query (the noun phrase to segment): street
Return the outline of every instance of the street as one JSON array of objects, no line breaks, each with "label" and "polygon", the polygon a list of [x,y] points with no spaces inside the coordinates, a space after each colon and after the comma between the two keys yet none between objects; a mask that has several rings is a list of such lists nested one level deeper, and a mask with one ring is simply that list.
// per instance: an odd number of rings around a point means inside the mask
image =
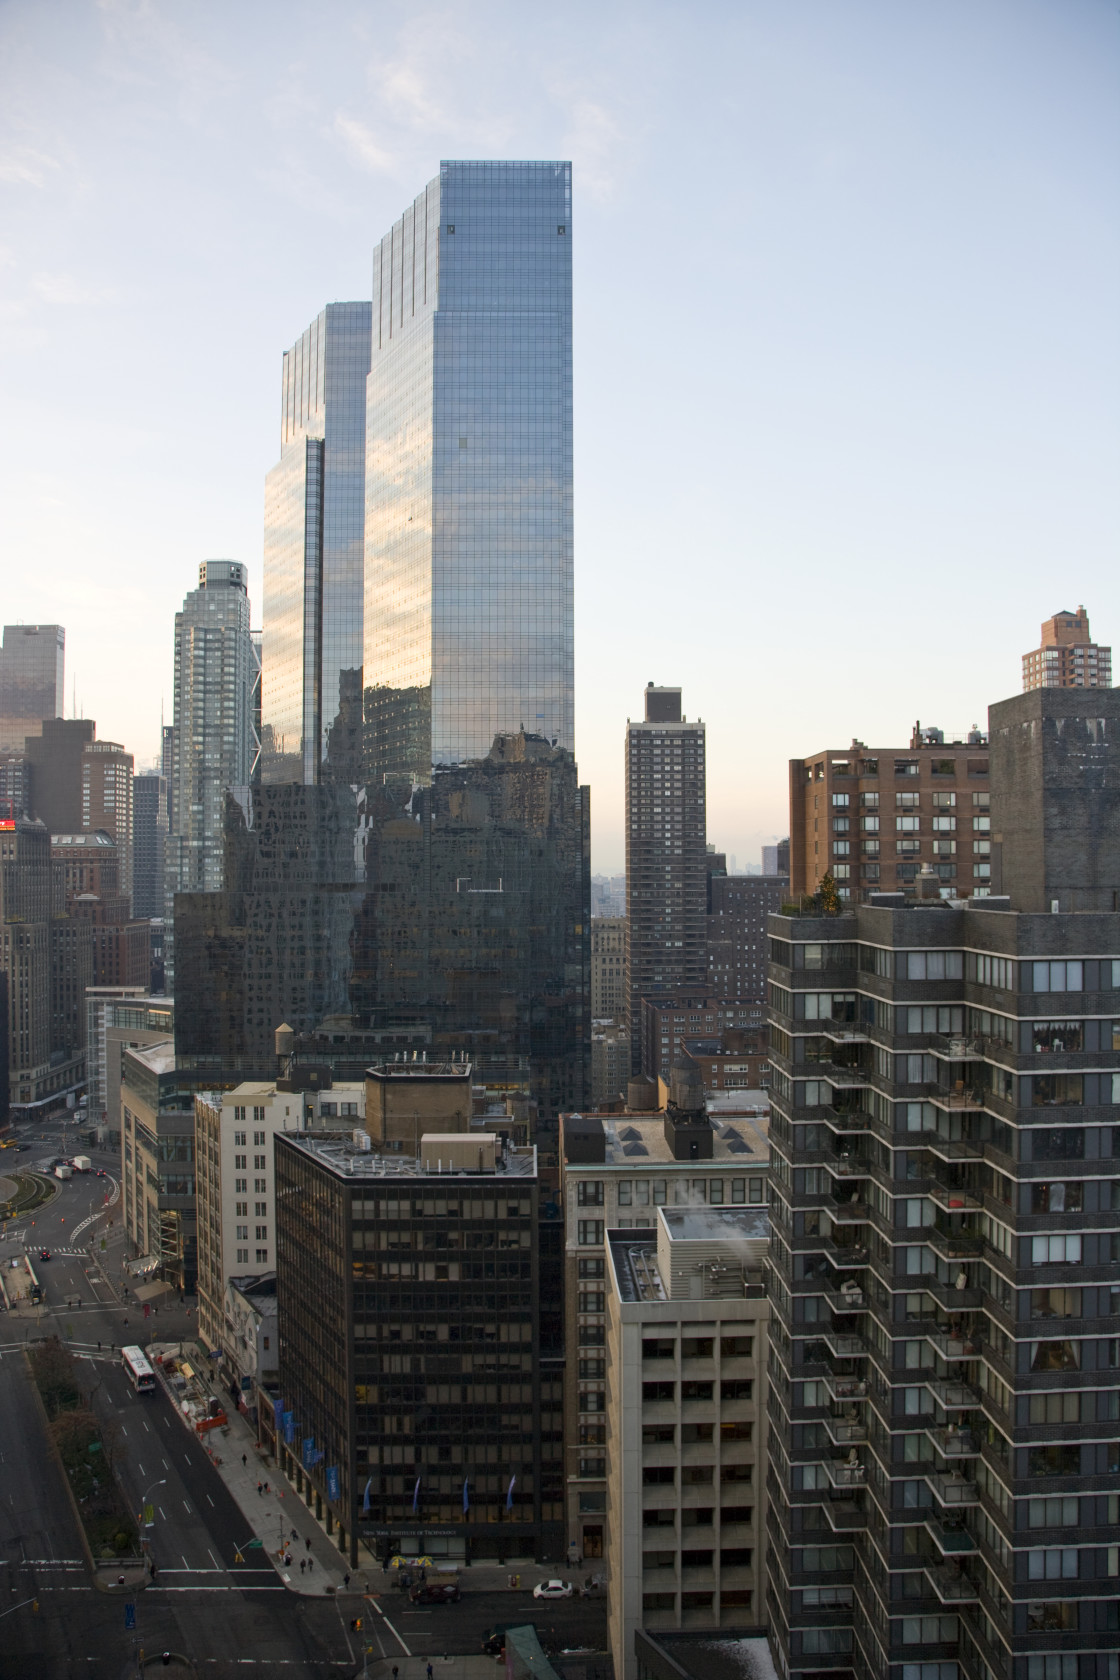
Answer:
[{"label": "street", "polygon": [[[529,1589],[547,1570],[525,1572],[521,1591],[471,1591],[467,1570],[460,1604],[414,1607],[378,1569],[356,1571],[349,1590],[315,1597],[292,1589],[274,1562],[278,1543],[295,1523],[313,1538],[320,1558],[331,1558],[331,1547],[292,1493],[282,1506],[275,1488],[247,1518],[198,1438],[184,1426],[165,1390],[136,1396],[119,1359],[121,1345],[194,1336],[193,1306],[174,1297],[149,1318],[121,1293],[123,1252],[116,1156],[80,1145],[92,1158],[95,1172],[60,1182],[54,1199],[0,1231],[0,1264],[11,1279],[10,1259],[30,1252],[45,1295],[39,1307],[23,1304],[0,1320],[0,1414],[7,1422],[0,1450],[0,1665],[5,1680],[57,1680],[132,1672],[138,1650],[179,1652],[218,1680],[251,1666],[262,1675],[359,1675],[367,1649],[370,1668],[411,1655],[437,1661],[445,1655],[476,1653],[493,1626],[533,1623],[547,1648],[605,1646],[605,1602],[574,1599],[537,1604]],[[122,1487],[134,1514],[151,1505],[152,1525],[142,1530],[156,1578],[142,1589],[117,1598],[113,1571],[95,1588],[61,1469],[45,1436],[23,1349],[30,1339],[57,1334],[79,1359],[79,1382],[114,1441],[112,1449]],[[16,1134],[30,1149],[0,1151],[0,1173],[47,1169],[50,1159],[75,1150],[73,1129],[37,1124]],[[52,1259],[39,1263],[40,1248],[50,1248]],[[243,1550],[252,1537],[263,1546]]]}]

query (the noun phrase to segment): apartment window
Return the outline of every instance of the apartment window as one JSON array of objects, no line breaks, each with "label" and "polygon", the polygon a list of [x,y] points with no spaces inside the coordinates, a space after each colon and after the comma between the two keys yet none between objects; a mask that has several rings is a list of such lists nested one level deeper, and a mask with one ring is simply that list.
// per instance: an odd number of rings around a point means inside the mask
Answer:
[{"label": "apartment window", "polygon": [[907,953],[907,978],[911,980],[930,980],[961,979],[963,975],[963,954],[958,951],[911,951]]},{"label": "apartment window", "polygon": [[908,811],[913,812],[919,809],[920,796],[917,791],[896,793],[895,802],[897,811]]},{"label": "apartment window", "polygon": [[605,1395],[603,1391],[595,1390],[581,1391],[579,1399],[579,1408],[581,1412],[592,1413],[605,1411]]},{"label": "apartment window", "polygon": [[268,1241],[268,1232],[267,1225],[257,1225],[255,1228],[255,1236],[257,1241]]},{"label": "apartment window", "polygon": [[880,797],[878,791],[869,791],[860,793],[859,800],[861,809],[868,811],[876,811],[879,809]]},{"label": "apartment window", "polygon": [[594,1478],[603,1477],[605,1473],[605,1457],[587,1457],[579,1459],[579,1473],[580,1477]]},{"label": "apartment window", "polygon": [[237,1225],[235,1232],[236,1240],[248,1240],[248,1225]]},{"label": "apartment window", "polygon": [[748,1358],[753,1356],[753,1337],[740,1335],[721,1336],[720,1343],[721,1357],[726,1358]]},{"label": "apartment window", "polygon": [[1035,1498],[1028,1500],[1028,1525],[1032,1528],[1050,1528],[1062,1526],[1077,1526],[1079,1522],[1079,1500],[1075,1497],[1061,1497]]},{"label": "apartment window", "polygon": [[950,811],[955,809],[957,797],[955,792],[949,791],[935,791],[932,795],[932,806],[935,811]]},{"label": "apartment window", "polygon": [[258,1171],[265,1170],[267,1163],[265,1155],[254,1155],[254,1169]]},{"label": "apartment window", "polygon": [[[1074,1652],[1032,1655],[1027,1658],[1027,1680],[1078,1680],[1078,1655]],[[1113,1661],[1111,1673],[1115,1675],[1116,1665]]]},{"label": "apartment window", "polygon": [[604,1221],[582,1220],[578,1222],[577,1230],[579,1245],[602,1245],[604,1238]]},{"label": "apartment window", "polygon": [[675,1485],[675,1466],[645,1466],[642,1472],[642,1482],[644,1486],[652,1486],[656,1485],[671,1486]]},{"label": "apartment window", "polygon": [[238,1248],[236,1251],[236,1263],[247,1265],[249,1262],[249,1252],[248,1248]]},{"label": "apartment window", "polygon": [[1078,1579],[1078,1550],[1074,1547],[1027,1550],[1028,1580]]},{"label": "apartment window", "polygon": [[[244,1146],[247,1140],[247,1133],[243,1131],[235,1131],[233,1140],[235,1147]],[[242,1119],[244,1116],[244,1110],[236,1111]]]},{"label": "apartment window", "polygon": [[956,1642],[958,1634],[958,1617],[951,1615],[932,1615],[915,1617],[904,1617],[902,1623],[902,1643],[907,1644],[946,1644]]},{"label": "apartment window", "polygon": [[253,1137],[255,1146],[263,1146],[266,1141],[265,1131],[254,1131]]},{"label": "apartment window", "polygon": [[605,1274],[605,1261],[601,1258],[580,1258],[578,1262],[578,1275],[580,1279],[602,1279]]},{"label": "apartment window", "polygon": [[1039,993],[1080,992],[1083,988],[1083,962],[1077,961],[1036,961],[1028,965],[1028,970],[1031,974],[1033,991]]},{"label": "apartment window", "polygon": [[603,1185],[601,1181],[579,1181],[577,1188],[577,1206],[604,1206]]},{"label": "apartment window", "polygon": [[671,1381],[648,1381],[642,1383],[642,1397],[643,1403],[649,1403],[672,1402],[675,1398],[676,1384]]},{"label": "apartment window", "polygon": [[604,1311],[604,1303],[605,1297],[603,1291],[586,1291],[580,1293],[578,1297],[578,1310],[582,1313],[600,1313]]},{"label": "apartment window", "polygon": [[581,1379],[595,1379],[605,1377],[605,1360],[598,1358],[581,1358],[578,1362],[578,1374]]},{"label": "apartment window", "polygon": [[256,1248],[256,1260],[257,1264],[268,1264],[268,1248]]},{"label": "apartment window", "polygon": [[847,793],[833,793],[831,796],[831,802],[834,809],[847,809],[850,804],[850,795]]},{"label": "apartment window", "polygon": [[878,834],[879,830],[880,820],[878,815],[867,815],[860,818],[860,829],[863,834]]}]

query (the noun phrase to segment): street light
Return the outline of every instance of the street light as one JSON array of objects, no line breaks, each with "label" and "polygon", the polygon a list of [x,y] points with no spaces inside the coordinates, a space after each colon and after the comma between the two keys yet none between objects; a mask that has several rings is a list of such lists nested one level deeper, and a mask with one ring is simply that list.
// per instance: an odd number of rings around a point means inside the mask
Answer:
[{"label": "street light", "polygon": [[[154,1491],[155,1487],[166,1485],[166,1477],[150,1485],[142,1496],[141,1503],[141,1516],[147,1504],[148,1494]],[[154,1516],[153,1521],[144,1523],[145,1528],[149,1528],[154,1527]]]}]

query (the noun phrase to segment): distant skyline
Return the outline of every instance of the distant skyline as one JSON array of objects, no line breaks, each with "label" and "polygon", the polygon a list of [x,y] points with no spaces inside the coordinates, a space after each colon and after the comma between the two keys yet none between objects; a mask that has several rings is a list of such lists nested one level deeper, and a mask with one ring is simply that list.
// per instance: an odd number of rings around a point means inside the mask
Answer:
[{"label": "distant skyline", "polygon": [[575,331],[576,755],[592,791],[593,869],[614,874],[623,864],[623,741],[647,681],[678,685],[708,726],[708,838],[746,865],[787,828],[787,759],[850,740],[906,741],[915,718],[959,736],[1020,687],[1020,660],[1046,617],[1084,601],[1100,642],[1115,643],[1119,337],[1119,18],[1099,0],[951,0],[931,10],[871,0],[574,6],[538,16],[506,3],[400,9],[353,0],[176,8],[166,0],[9,0],[0,11],[0,547],[4,561],[3,622],[62,623],[67,633],[66,699],[145,764],[158,762],[160,711],[171,721],[174,613],[206,558],[245,563],[255,624],[261,623],[264,475],[279,457],[281,357],[328,302],[369,299],[374,243],[446,158],[572,158]]}]

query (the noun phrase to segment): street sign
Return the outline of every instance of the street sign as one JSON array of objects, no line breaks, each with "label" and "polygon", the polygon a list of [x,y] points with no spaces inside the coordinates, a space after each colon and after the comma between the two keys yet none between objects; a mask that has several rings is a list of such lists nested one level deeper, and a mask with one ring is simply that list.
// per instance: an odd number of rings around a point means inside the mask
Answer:
[{"label": "street sign", "polygon": [[125,1603],[125,1626],[126,1630],[134,1630],[136,1625],[136,1612],[134,1603]]}]

